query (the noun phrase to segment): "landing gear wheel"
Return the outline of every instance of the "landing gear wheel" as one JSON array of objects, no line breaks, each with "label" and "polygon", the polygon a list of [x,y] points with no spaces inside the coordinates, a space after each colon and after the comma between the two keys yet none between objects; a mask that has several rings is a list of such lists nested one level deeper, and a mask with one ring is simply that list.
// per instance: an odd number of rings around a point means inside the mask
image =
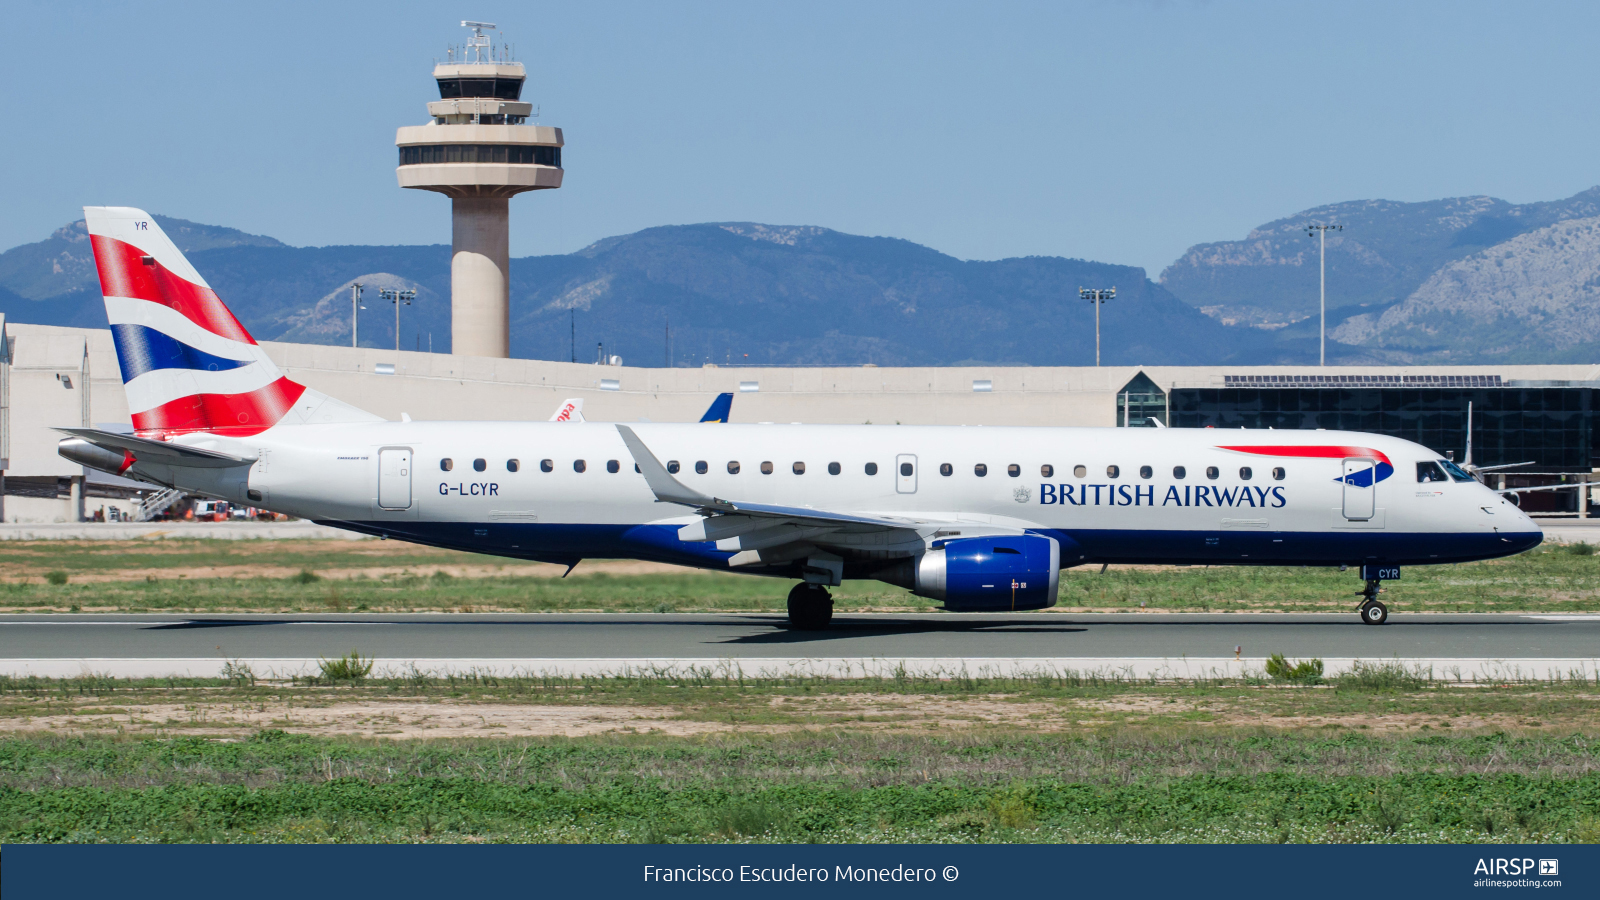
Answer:
[{"label": "landing gear wheel", "polygon": [[1387,606],[1377,599],[1378,594],[1382,592],[1380,580],[1373,579],[1365,582],[1363,590],[1358,593],[1365,598],[1358,609],[1364,624],[1373,625],[1382,625],[1387,621],[1388,613]]},{"label": "landing gear wheel", "polygon": [[807,631],[821,631],[829,628],[833,611],[833,602],[827,589],[820,584],[802,583],[795,586],[788,595],[787,603],[789,626],[790,630]]}]

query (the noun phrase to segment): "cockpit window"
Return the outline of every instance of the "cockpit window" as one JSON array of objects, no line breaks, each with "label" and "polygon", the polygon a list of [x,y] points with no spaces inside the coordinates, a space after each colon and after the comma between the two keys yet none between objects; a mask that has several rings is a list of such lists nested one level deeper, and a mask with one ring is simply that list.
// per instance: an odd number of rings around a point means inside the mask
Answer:
[{"label": "cockpit window", "polygon": [[1472,482],[1476,480],[1475,478],[1462,469],[1454,462],[1447,460],[1438,460],[1438,464],[1444,467],[1454,481],[1459,482]]},{"label": "cockpit window", "polygon": [[1448,480],[1445,471],[1436,463],[1429,461],[1424,461],[1416,463],[1417,481],[1421,483],[1444,482]]}]

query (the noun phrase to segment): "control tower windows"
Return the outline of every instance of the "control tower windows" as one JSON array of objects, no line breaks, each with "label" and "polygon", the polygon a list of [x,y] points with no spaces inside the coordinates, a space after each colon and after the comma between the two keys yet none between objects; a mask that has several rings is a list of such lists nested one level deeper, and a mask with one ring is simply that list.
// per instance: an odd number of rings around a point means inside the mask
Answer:
[{"label": "control tower windows", "polygon": [[437,145],[405,146],[399,147],[399,166],[446,163],[497,163],[541,165],[561,168],[561,147],[522,145],[449,144]]},{"label": "control tower windows", "polygon": [[520,99],[520,93],[525,79],[518,77],[448,77],[437,79],[441,99],[480,98],[489,98],[514,101]]}]

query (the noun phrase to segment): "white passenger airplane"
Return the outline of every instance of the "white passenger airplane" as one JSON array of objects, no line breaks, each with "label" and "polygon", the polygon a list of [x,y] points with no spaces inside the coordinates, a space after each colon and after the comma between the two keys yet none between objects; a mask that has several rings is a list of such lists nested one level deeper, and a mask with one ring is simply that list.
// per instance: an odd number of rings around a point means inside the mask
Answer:
[{"label": "white passenger airplane", "polygon": [[738,425],[387,421],[285,378],[147,213],[133,208],[90,207],[85,212],[132,417],[134,435],[72,427],[59,452],[91,468],[371,534],[437,546],[573,566],[585,558],[631,558],[797,579],[787,607],[792,628],[826,628],[833,612],[828,588],[848,579],[878,579],[942,602],[951,611],[1032,610],[1056,604],[1059,569],[1083,564],[1138,563],[1362,567],[1362,621],[1386,622],[1378,586],[1405,566],[1508,556],[1538,545],[1543,533],[1525,514],[1431,449],[1393,437],[1348,432],[1020,427],[889,427],[814,425]]}]

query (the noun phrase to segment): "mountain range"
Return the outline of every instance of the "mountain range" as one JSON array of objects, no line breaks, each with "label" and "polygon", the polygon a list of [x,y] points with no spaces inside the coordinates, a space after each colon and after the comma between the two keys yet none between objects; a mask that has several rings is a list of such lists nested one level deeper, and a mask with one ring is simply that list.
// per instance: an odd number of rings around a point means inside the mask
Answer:
[{"label": "mountain range", "polygon": [[[1376,200],[1331,204],[1261,225],[1241,240],[1195,245],[1152,282],[1142,269],[1056,256],[966,262],[905,240],[852,235],[813,226],[718,223],[658,227],[599,241],[575,253],[512,260],[512,356],[589,361],[602,352],[635,365],[765,364],[816,365],[1091,364],[1094,359],[1094,310],[1077,296],[1078,287],[1117,287],[1117,297],[1102,308],[1103,360],[1108,364],[1284,364],[1316,362],[1318,249],[1306,226],[1333,223],[1327,242],[1329,361],[1337,364],[1590,361],[1600,354],[1600,187],[1564,200],[1516,205],[1485,196],[1410,203]],[[363,346],[395,346],[395,308],[377,295],[382,288],[417,290],[415,303],[400,310],[399,344],[406,349],[449,349],[449,248],[444,245],[291,247],[269,237],[158,216],[157,220],[258,339],[349,344],[352,283],[365,286],[359,331]],[[0,253],[0,309],[13,321],[94,326],[106,324],[82,221],[60,228],[46,240]]]}]

